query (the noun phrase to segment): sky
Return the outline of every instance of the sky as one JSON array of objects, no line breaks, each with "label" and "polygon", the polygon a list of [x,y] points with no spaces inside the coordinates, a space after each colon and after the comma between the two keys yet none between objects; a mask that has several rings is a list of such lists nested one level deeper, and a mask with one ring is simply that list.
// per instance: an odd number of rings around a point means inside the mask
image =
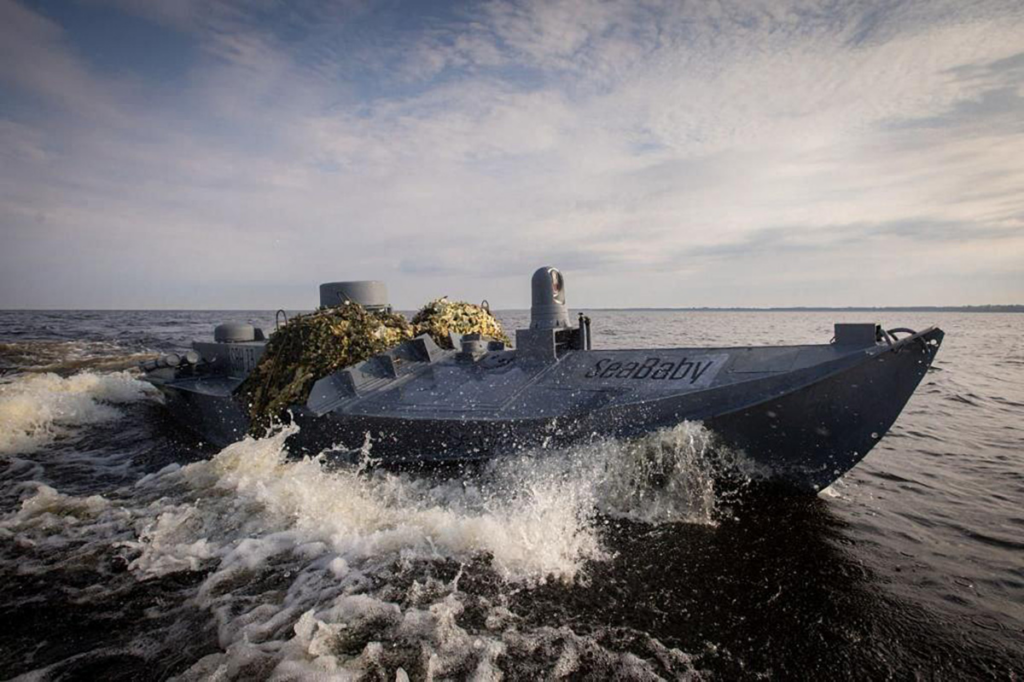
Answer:
[{"label": "sky", "polygon": [[507,308],[528,308],[530,275],[542,264],[562,269],[570,307],[946,305],[1024,303],[1024,3],[948,0],[795,2],[767,1],[483,2],[144,0],[0,0],[0,308],[312,309],[320,281],[384,279],[396,307],[409,310],[441,295]]}]

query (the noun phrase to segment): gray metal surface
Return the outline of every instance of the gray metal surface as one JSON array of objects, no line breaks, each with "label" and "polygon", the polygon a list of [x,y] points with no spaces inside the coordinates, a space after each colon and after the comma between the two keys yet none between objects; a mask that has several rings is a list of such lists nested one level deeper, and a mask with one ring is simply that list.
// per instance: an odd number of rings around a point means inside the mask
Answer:
[{"label": "gray metal surface", "polygon": [[193,350],[198,353],[204,365],[204,369],[220,374],[244,379],[256,366],[266,347],[266,341],[253,341],[242,343],[197,342],[193,342]]},{"label": "gray metal surface", "polygon": [[855,345],[866,346],[871,345],[880,340],[880,330],[878,325],[869,323],[837,323],[835,326],[834,343],[838,345]]},{"label": "gray metal surface", "polygon": [[252,325],[241,323],[224,323],[216,327],[214,331],[214,338],[217,343],[229,343],[250,342],[256,340],[256,330]]},{"label": "gray metal surface", "polygon": [[390,307],[389,299],[386,284],[381,281],[346,281],[325,283],[319,286],[320,306],[331,307],[340,305],[348,301],[357,303],[370,310],[386,309]]},{"label": "gray metal surface", "polygon": [[566,303],[565,284],[563,275],[555,268],[548,266],[544,266],[535,271],[531,279],[531,316],[530,329],[563,329],[570,326],[568,309]]},{"label": "gray metal surface", "polygon": [[[374,456],[386,462],[427,461],[488,457],[523,448],[572,443],[595,438],[632,438],[688,420],[706,422],[727,446],[740,450],[792,489],[811,491],[823,488],[855,465],[890,427],[928,369],[944,335],[935,328],[897,340],[870,324],[836,326],[835,343],[802,346],[588,350],[577,328],[551,327],[562,319],[565,292],[552,277],[553,268],[541,268],[533,278],[550,290],[534,297],[544,323],[540,327],[517,331],[515,350],[467,334],[451,351],[442,350],[426,335],[316,381],[306,405],[294,405],[293,416],[302,426],[293,444],[312,450],[337,447],[360,448],[369,439]],[[168,404],[188,425],[215,443],[226,444],[244,435],[249,421],[233,393],[264,351],[265,343],[194,343],[203,360],[197,365],[155,368],[145,376],[168,396]]]}]

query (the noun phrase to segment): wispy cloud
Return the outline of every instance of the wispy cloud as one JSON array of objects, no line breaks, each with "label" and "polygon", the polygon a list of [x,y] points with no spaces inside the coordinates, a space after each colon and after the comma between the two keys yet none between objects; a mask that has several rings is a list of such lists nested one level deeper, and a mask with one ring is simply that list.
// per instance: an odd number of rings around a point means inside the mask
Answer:
[{"label": "wispy cloud", "polygon": [[[601,2],[362,3],[94,2],[58,9],[0,0],[0,239],[0,306],[309,306],[319,281],[370,276],[388,279],[398,305],[411,308],[433,293],[487,299],[497,305],[524,305],[532,267],[551,261],[568,272],[574,302],[588,305],[867,304],[899,287],[902,304],[1024,301],[1024,193],[1024,57],[1019,38],[1024,19],[1020,3]],[[164,70],[128,60],[116,69],[95,58],[81,17],[105,12],[188,40]]]}]

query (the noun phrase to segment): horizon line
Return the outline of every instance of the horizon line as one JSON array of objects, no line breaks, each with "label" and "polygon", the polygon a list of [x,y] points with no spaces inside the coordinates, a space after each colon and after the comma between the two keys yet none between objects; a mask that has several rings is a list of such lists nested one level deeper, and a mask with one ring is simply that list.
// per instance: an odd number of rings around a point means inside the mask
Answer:
[{"label": "horizon line", "polygon": [[[569,311],[670,311],[709,312],[790,312],[808,311],[812,312],[847,311],[964,312],[1024,312],[1024,304],[968,304],[964,305],[918,305],[872,306],[854,305],[846,306],[632,306],[595,307],[585,306],[569,306]],[[0,308],[0,312],[274,312],[275,309],[202,307],[198,308],[119,308]],[[493,308],[497,312],[527,312],[531,308]],[[286,312],[312,311],[317,308],[285,308]],[[413,308],[394,307],[396,311],[417,310]]]}]

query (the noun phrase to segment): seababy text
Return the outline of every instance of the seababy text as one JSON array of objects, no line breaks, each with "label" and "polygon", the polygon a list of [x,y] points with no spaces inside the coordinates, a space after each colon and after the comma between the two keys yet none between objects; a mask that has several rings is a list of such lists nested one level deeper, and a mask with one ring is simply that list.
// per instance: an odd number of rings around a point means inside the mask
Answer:
[{"label": "seababy text", "polygon": [[684,357],[680,360],[664,360],[659,357],[649,357],[641,361],[632,361],[622,362],[607,358],[599,359],[584,376],[591,379],[641,379],[675,381],[688,381],[692,384],[699,380],[715,363],[715,359],[691,361]]}]

